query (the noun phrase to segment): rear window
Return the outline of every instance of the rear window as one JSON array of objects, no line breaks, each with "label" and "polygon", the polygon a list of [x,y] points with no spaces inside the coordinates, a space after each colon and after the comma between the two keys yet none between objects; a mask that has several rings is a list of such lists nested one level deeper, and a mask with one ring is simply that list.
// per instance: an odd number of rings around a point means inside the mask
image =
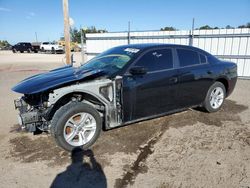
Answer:
[{"label": "rear window", "polygon": [[184,67],[187,66],[200,64],[199,56],[197,52],[191,50],[183,49],[177,49],[177,52],[180,64],[180,67]]}]

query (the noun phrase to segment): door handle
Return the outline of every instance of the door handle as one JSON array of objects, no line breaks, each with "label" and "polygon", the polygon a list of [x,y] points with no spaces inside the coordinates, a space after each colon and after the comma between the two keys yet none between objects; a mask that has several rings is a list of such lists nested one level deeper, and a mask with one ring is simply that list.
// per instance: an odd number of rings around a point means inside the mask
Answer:
[{"label": "door handle", "polygon": [[178,82],[178,78],[177,77],[173,77],[169,79],[169,83],[177,83]]}]

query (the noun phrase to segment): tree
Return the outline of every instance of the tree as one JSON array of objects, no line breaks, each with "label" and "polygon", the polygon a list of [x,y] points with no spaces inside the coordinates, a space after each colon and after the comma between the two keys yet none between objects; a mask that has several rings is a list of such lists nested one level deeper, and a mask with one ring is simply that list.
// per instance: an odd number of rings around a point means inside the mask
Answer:
[{"label": "tree", "polygon": [[215,28],[208,26],[210,25],[203,25],[205,26],[201,26],[201,27],[197,29],[204,30],[206,30],[213,29]]},{"label": "tree", "polygon": [[71,27],[70,31],[71,41],[74,42],[80,43],[81,41],[81,32],[76,29],[78,28],[74,28],[72,29]]},{"label": "tree", "polygon": [[233,29],[235,28],[229,25],[228,26],[227,24],[226,29]]},{"label": "tree", "polygon": [[9,48],[11,46],[7,40],[0,40],[0,48]]},{"label": "tree", "polygon": [[83,33],[105,33],[108,31],[104,29],[96,29],[96,27],[94,26],[90,26],[92,27],[88,27],[85,29],[83,29]]},{"label": "tree", "polygon": [[172,27],[166,27],[159,29],[162,31],[177,31],[177,29],[171,26]]},{"label": "tree", "polygon": [[[104,29],[96,29],[96,27],[94,26],[92,26],[85,29],[81,29],[83,30],[79,29],[79,30],[76,28],[70,29],[71,41],[74,42],[81,43],[81,31],[82,31],[84,38],[84,43],[86,42],[85,39],[85,34],[90,33],[104,33],[108,31]],[[63,38],[62,36],[61,38]]]},{"label": "tree", "polygon": [[246,23],[248,24],[238,26],[238,28],[250,28],[250,22]]}]

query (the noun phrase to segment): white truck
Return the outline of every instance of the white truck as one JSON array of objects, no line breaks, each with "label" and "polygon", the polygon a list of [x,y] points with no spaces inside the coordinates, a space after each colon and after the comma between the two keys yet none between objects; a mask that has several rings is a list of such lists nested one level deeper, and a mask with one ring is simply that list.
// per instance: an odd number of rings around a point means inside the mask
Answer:
[{"label": "white truck", "polygon": [[54,54],[57,53],[63,53],[64,51],[64,50],[63,46],[57,44],[52,42],[42,42],[40,46],[40,50],[43,52],[50,52]]}]

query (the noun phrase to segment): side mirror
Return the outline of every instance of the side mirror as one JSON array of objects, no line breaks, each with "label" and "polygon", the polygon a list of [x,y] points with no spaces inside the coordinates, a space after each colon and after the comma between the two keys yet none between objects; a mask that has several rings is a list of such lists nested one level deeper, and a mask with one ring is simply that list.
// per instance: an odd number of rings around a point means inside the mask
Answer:
[{"label": "side mirror", "polygon": [[142,75],[147,73],[147,69],[145,67],[141,66],[134,66],[136,67],[132,67],[129,71],[132,75]]}]

